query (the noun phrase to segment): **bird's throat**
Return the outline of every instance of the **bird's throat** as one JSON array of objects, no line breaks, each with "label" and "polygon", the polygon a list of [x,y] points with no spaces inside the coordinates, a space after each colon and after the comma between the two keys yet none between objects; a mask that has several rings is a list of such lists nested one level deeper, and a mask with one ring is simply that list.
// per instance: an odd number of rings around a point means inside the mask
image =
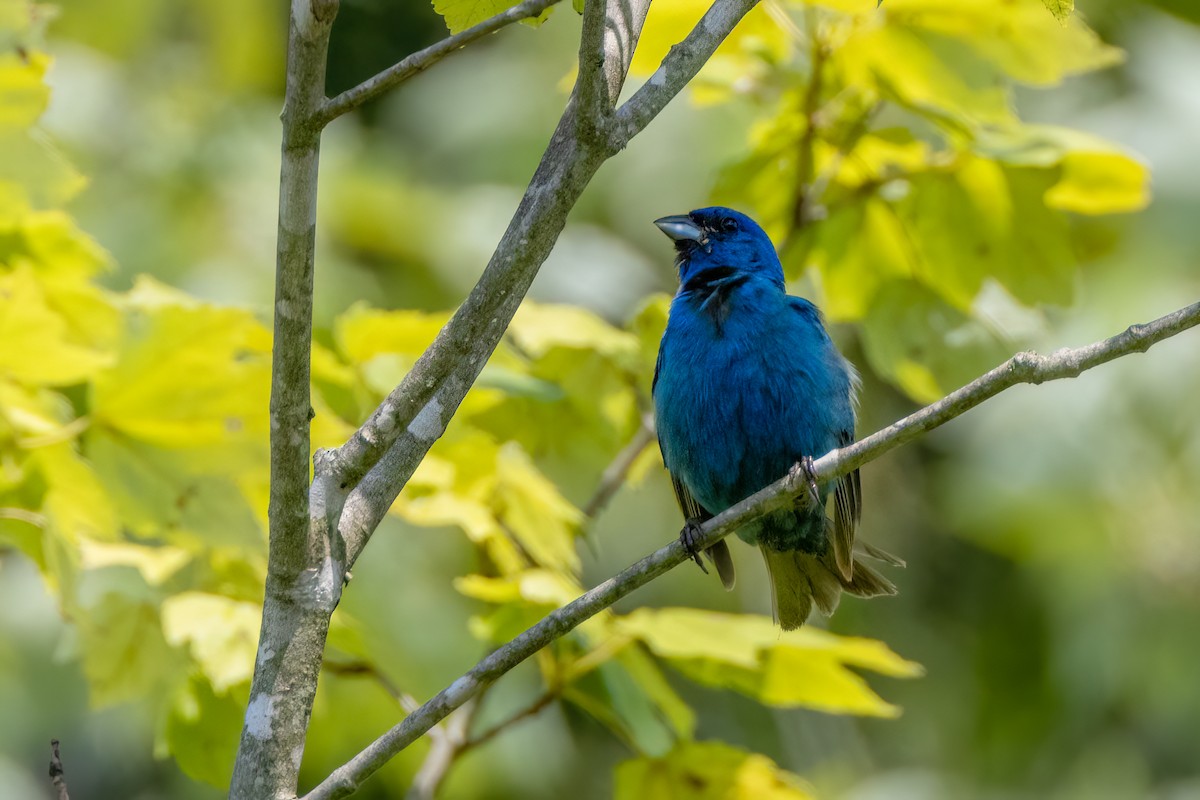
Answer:
[{"label": "bird's throat", "polygon": [[719,266],[704,269],[691,276],[683,285],[682,290],[699,311],[710,318],[718,335],[722,334],[730,309],[732,293],[751,278],[750,274],[729,266]]}]

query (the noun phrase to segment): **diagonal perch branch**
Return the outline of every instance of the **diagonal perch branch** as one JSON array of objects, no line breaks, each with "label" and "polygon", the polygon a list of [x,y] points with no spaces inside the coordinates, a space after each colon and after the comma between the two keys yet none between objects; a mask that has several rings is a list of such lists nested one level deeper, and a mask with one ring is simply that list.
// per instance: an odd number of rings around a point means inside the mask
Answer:
[{"label": "diagonal perch branch", "polygon": [[[452,712],[512,668],[641,586],[690,558],[677,539],[552,613],[486,658],[330,775],[302,800],[331,800],[351,794],[363,780]],[[1023,383],[1036,384],[1071,377],[1125,355],[1148,350],[1153,344],[1200,324],[1200,301],[1149,323],[1131,326],[1123,332],[1097,343],[1044,356],[1029,352],[1021,353],[950,395],[847,447],[827,453],[813,464],[817,481],[822,485],[949,421],[1008,388]],[[806,502],[807,484],[785,477],[709,520],[703,526],[698,548],[708,547],[751,520],[785,504]]]}]

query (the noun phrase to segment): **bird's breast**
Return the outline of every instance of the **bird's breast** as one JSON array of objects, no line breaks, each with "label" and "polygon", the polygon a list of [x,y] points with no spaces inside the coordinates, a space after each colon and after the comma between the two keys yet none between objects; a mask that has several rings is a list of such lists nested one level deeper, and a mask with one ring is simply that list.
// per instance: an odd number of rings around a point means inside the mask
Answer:
[{"label": "bird's breast", "polygon": [[703,506],[716,513],[783,475],[801,455],[820,455],[835,445],[827,414],[822,408],[823,392],[818,360],[788,323],[791,318],[738,307],[738,296],[733,292],[729,313],[719,327],[701,311],[673,313],[663,343],[662,366],[655,389],[656,414],[665,462],[672,472],[682,479]]}]

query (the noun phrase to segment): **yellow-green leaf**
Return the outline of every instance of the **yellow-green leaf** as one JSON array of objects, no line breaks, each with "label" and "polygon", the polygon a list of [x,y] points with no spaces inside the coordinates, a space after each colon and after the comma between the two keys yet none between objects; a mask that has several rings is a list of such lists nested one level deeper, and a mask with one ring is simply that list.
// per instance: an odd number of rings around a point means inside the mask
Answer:
[{"label": "yellow-green leaf", "polygon": [[89,682],[91,703],[100,707],[147,696],[179,665],[163,637],[157,608],[149,602],[127,598],[111,592],[78,615],[76,619],[81,638],[84,672]]},{"label": "yellow-green leaf", "polygon": [[497,515],[535,564],[571,574],[578,573],[580,563],[575,548],[575,536],[583,519],[582,513],[562,496],[555,485],[537,469],[524,451],[513,442],[501,447],[496,460],[497,480],[495,495]]},{"label": "yellow-green leaf", "polygon": [[637,342],[631,335],[609,324],[593,312],[578,306],[533,303],[526,300],[519,309],[507,333],[517,344],[521,350],[535,359],[542,358],[551,348],[560,347],[593,351],[612,357],[627,357],[636,352]]},{"label": "yellow-green leaf", "polygon": [[767,704],[785,707],[804,706],[832,713],[844,713],[891,717],[899,715],[899,709],[881,699],[851,667],[859,667],[895,677],[910,677],[922,674],[919,665],[901,658],[880,642],[860,638],[842,637],[810,627],[781,633],[767,617],[727,614],[680,608],[642,609],[617,619],[618,630],[643,641],[654,652],[692,679],[709,686],[733,689]]},{"label": "yellow-green leaf", "polygon": [[248,681],[252,676],[261,617],[261,607],[256,604],[234,600],[225,596],[195,592],[185,592],[168,598],[162,604],[162,626],[166,641],[177,648],[186,646],[217,694],[223,694],[237,684]]},{"label": "yellow-green leaf", "polygon": [[1059,180],[1045,192],[1044,199],[1047,206],[1077,213],[1092,214],[1127,213],[1142,210],[1150,202],[1148,169],[1142,164],[1122,154],[1074,152],[1067,155],[1062,159]]},{"label": "yellow-green leaf", "polygon": [[13,128],[24,129],[33,125],[45,110],[49,97],[49,87],[44,84],[44,76],[50,60],[45,54],[37,52],[29,53],[24,57],[15,52],[0,52],[0,128]]},{"label": "yellow-green leaf", "polygon": [[0,190],[0,196],[8,189],[31,207],[40,209],[60,206],[79,192],[86,184],[86,180],[62,155],[40,131],[15,129],[0,127]]},{"label": "yellow-green leaf", "polygon": [[[447,26],[452,34],[460,32],[504,11],[516,4],[513,0],[434,0],[433,5],[435,11],[443,17]],[[553,7],[550,7],[537,18],[526,21],[537,25],[546,18]]]},{"label": "yellow-green leaf", "polygon": [[454,586],[461,594],[491,603],[508,603],[520,600],[533,604],[554,607],[564,605],[578,597],[582,590],[578,583],[562,574],[540,569],[530,569],[509,577],[495,578],[476,574],[455,578]]},{"label": "yellow-green leaf", "polygon": [[628,646],[620,650],[614,659],[630,676],[638,687],[657,708],[659,714],[672,730],[676,740],[687,740],[693,736],[696,724],[696,714],[670,685],[656,663],[640,646]]},{"label": "yellow-green leaf", "polygon": [[[192,453],[172,452],[94,426],[85,436],[85,449],[121,521],[122,527],[141,536],[159,538],[188,547],[232,547],[244,554],[256,554],[266,545],[258,517],[250,507],[238,482],[229,475],[209,474],[199,471]],[[231,461],[231,469],[238,465]]]},{"label": "yellow-green leaf", "polygon": [[219,787],[228,787],[244,715],[244,702],[233,693],[214,692],[213,688],[203,677],[193,675],[172,697],[158,745],[169,753],[189,777]]},{"label": "yellow-green leaf", "polygon": [[67,385],[85,380],[112,361],[111,356],[75,339],[65,319],[48,306],[45,294],[32,269],[24,265],[6,275],[0,275],[0,350],[0,374],[29,385]]},{"label": "yellow-green leaf", "polygon": [[927,288],[913,281],[891,281],[880,287],[863,322],[862,337],[865,353],[878,374],[897,385],[918,402],[932,402],[998,364],[1011,354],[1012,347],[999,340],[994,333],[962,311],[949,305]]},{"label": "yellow-green leaf", "polygon": [[1065,22],[1072,13],[1074,9],[1074,0],[1043,0],[1043,3],[1053,16],[1061,22]]},{"label": "yellow-green leaf", "polygon": [[6,377],[0,377],[0,420],[23,439],[22,444],[26,445],[41,438],[52,440],[70,437],[66,427],[72,416],[70,405],[62,395],[44,388],[33,388],[21,385]]},{"label": "yellow-green leaf", "polygon": [[884,96],[914,111],[929,116],[952,128],[967,129],[981,122],[997,123],[1010,122],[1013,117],[1007,88],[973,63],[977,56],[963,48],[938,47],[919,31],[896,25],[875,25],[855,28],[844,44],[834,51],[835,65],[848,84],[866,87],[877,86]]},{"label": "yellow-green leaf", "polygon": [[833,321],[861,319],[865,314],[879,285],[891,278],[912,275],[914,255],[911,242],[902,222],[894,210],[883,199],[871,198],[862,203],[838,210],[819,224],[808,229],[798,240],[797,252],[784,252],[784,262],[790,271],[799,272],[794,263],[801,259],[820,270],[823,297],[822,310]]},{"label": "yellow-green leaf", "polygon": [[81,566],[86,570],[96,570],[108,567],[131,567],[136,569],[150,586],[160,585],[176,574],[193,559],[193,555],[183,548],[168,546],[155,547],[138,544],[98,542],[84,540],[80,542]]},{"label": "yellow-green leaf", "polygon": [[248,311],[203,304],[147,278],[141,278],[128,298],[126,326],[115,365],[99,374],[91,386],[93,424],[143,443],[189,452],[194,470],[216,469],[223,475],[266,467],[265,455],[269,385],[268,334]]},{"label": "yellow-green leaf", "polygon": [[[31,463],[36,466],[47,487],[42,509],[54,523],[57,529],[75,541],[112,542],[117,539],[119,523],[113,504],[93,466],[80,456],[71,442],[62,442],[49,446],[38,447],[31,455]],[[149,554],[154,548],[144,548]],[[87,553],[84,557],[86,567]]]},{"label": "yellow-green leaf", "polygon": [[643,800],[650,798],[677,800],[813,800],[809,788],[799,777],[781,769],[767,757],[745,751],[722,742],[681,742],[670,753],[660,757],[645,757],[624,762],[616,770],[614,800]]},{"label": "yellow-green leaf", "polygon": [[977,133],[972,149],[1013,166],[1059,167],[1058,181],[1044,193],[1044,203],[1050,207],[1086,214],[1122,213],[1140,210],[1150,202],[1149,172],[1145,164],[1118,145],[1088,133],[1058,126],[1031,124],[1012,127],[983,129]]},{"label": "yellow-green leaf", "polygon": [[337,318],[334,328],[334,338],[342,355],[352,364],[362,364],[382,354],[400,354],[410,356],[409,366],[428,346],[448,319],[448,314],[405,310],[391,311],[371,308],[364,303],[357,303]]},{"label": "yellow-green leaf", "polygon": [[1070,75],[1104,68],[1119,63],[1123,57],[1122,51],[1106,44],[1076,15],[1062,21],[1046,13],[1045,3],[1064,0],[1016,0],[1002,4],[991,0],[887,0],[884,8],[889,22],[961,41],[1004,73],[1020,81],[1035,85],[1053,85]]},{"label": "yellow-green leaf", "polygon": [[1076,266],[1065,218],[1042,201],[1046,191],[1055,180],[1052,171],[1006,166],[993,161],[964,155],[956,159],[951,167],[922,173],[910,178],[908,194],[894,205],[914,255],[913,274],[948,303],[965,312],[969,312],[986,280],[994,278],[1024,303],[1068,303],[1073,296]]},{"label": "yellow-green leaf", "polygon": [[[743,83],[753,82],[766,75],[766,66],[783,62],[791,51],[792,41],[790,34],[772,15],[764,2],[747,13],[716,51],[696,79],[697,85],[714,84],[729,87],[739,81]],[[635,51],[630,72],[635,75],[648,76],[657,69],[671,47],[681,41],[694,27],[708,8],[708,4],[686,0],[656,0],[652,4]],[[710,95],[709,99],[720,99],[724,94]]]}]

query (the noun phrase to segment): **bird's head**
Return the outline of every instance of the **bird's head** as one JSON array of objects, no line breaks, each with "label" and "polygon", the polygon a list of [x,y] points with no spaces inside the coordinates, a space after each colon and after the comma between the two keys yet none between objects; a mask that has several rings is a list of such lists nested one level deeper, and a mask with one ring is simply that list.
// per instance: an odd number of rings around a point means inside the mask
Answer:
[{"label": "bird's head", "polygon": [[703,270],[715,267],[731,267],[739,271],[762,275],[783,288],[784,282],[782,268],[773,243],[761,227],[746,215],[728,208],[718,206],[694,210],[690,214],[664,217],[655,221],[655,225],[674,242],[677,254],[676,263],[681,284],[686,284],[689,278]]}]

